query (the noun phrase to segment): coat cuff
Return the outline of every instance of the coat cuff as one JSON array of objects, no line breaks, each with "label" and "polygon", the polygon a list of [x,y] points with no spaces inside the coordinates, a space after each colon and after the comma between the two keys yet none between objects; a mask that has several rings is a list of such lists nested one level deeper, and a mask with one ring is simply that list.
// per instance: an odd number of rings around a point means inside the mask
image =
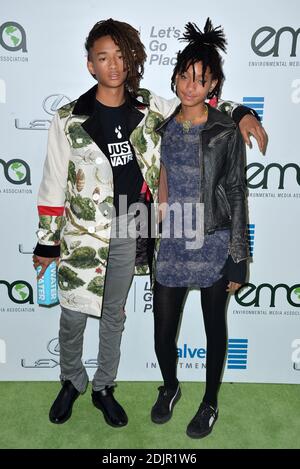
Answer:
[{"label": "coat cuff", "polygon": [[229,255],[225,264],[222,270],[222,272],[227,278],[230,281],[241,284],[241,285],[245,283],[247,274],[247,259],[244,259],[237,263],[234,262],[231,256],[232,255]]},{"label": "coat cuff", "polygon": [[260,118],[256,111],[246,106],[240,105],[233,110],[232,114],[232,118],[238,126],[241,120],[245,115],[249,114],[253,115],[260,123]]},{"label": "coat cuff", "polygon": [[53,246],[40,244],[38,242],[33,252],[36,255],[42,257],[49,258],[53,258],[60,257],[60,245],[55,245]]}]

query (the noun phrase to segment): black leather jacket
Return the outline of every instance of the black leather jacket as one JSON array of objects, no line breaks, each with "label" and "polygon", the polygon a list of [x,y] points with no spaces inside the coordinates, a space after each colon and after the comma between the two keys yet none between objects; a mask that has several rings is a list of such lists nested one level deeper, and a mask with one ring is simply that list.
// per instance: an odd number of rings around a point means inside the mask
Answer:
[{"label": "black leather jacket", "polygon": [[[206,234],[229,227],[231,231],[230,246],[230,254],[235,263],[248,258],[247,227],[246,193],[245,174],[245,144],[237,126],[230,117],[208,105],[208,119],[204,128],[199,132],[200,146],[199,158],[200,162],[200,169],[199,173],[200,181],[200,202],[204,203],[204,229]],[[162,136],[167,124],[178,112],[179,108],[156,129]]]}]

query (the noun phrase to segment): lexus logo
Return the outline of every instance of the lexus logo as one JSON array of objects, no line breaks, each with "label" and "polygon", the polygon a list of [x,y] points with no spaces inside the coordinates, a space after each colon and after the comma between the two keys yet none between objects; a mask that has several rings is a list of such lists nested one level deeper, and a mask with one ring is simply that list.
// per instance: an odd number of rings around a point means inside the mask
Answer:
[{"label": "lexus logo", "polygon": [[50,353],[57,356],[58,354],[59,356],[60,350],[58,338],[54,338],[48,343],[47,348],[47,349],[49,352]]},{"label": "lexus logo", "polygon": [[45,112],[51,115],[54,115],[57,110],[64,105],[70,103],[71,99],[68,97],[62,94],[52,94],[45,98],[43,102],[43,108]]}]

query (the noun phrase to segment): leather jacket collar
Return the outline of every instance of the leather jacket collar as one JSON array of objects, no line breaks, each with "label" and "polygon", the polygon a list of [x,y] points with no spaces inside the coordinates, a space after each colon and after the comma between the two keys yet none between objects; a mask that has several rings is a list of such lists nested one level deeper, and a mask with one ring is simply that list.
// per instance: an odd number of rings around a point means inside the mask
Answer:
[{"label": "leather jacket collar", "polygon": [[[208,130],[216,126],[216,130],[221,130],[220,127],[231,128],[233,129],[236,128],[236,124],[234,122],[229,116],[207,104],[208,108],[208,118],[204,128],[204,130]],[[178,105],[174,112],[157,127],[156,130],[160,135],[163,135],[167,125],[173,118],[175,116],[179,113],[181,105]]]}]

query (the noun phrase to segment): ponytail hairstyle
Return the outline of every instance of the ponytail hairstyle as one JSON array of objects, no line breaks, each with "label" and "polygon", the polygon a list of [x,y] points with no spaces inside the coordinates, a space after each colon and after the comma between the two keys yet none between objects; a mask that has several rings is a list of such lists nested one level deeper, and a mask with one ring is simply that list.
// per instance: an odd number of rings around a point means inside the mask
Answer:
[{"label": "ponytail hairstyle", "polygon": [[171,90],[176,93],[176,76],[184,73],[192,64],[195,76],[194,64],[197,62],[202,62],[202,79],[205,84],[205,74],[208,66],[212,74],[212,80],[217,79],[218,81],[214,89],[208,94],[208,98],[219,97],[224,79],[225,78],[222,67],[222,59],[219,53],[219,50],[226,52],[226,39],[223,30],[220,25],[214,29],[210,18],[207,18],[204,28],[204,33],[199,29],[195,23],[188,22],[185,27],[183,37],[178,40],[188,42],[188,44],[183,50],[178,52],[176,64],[174,68],[171,80]]}]

